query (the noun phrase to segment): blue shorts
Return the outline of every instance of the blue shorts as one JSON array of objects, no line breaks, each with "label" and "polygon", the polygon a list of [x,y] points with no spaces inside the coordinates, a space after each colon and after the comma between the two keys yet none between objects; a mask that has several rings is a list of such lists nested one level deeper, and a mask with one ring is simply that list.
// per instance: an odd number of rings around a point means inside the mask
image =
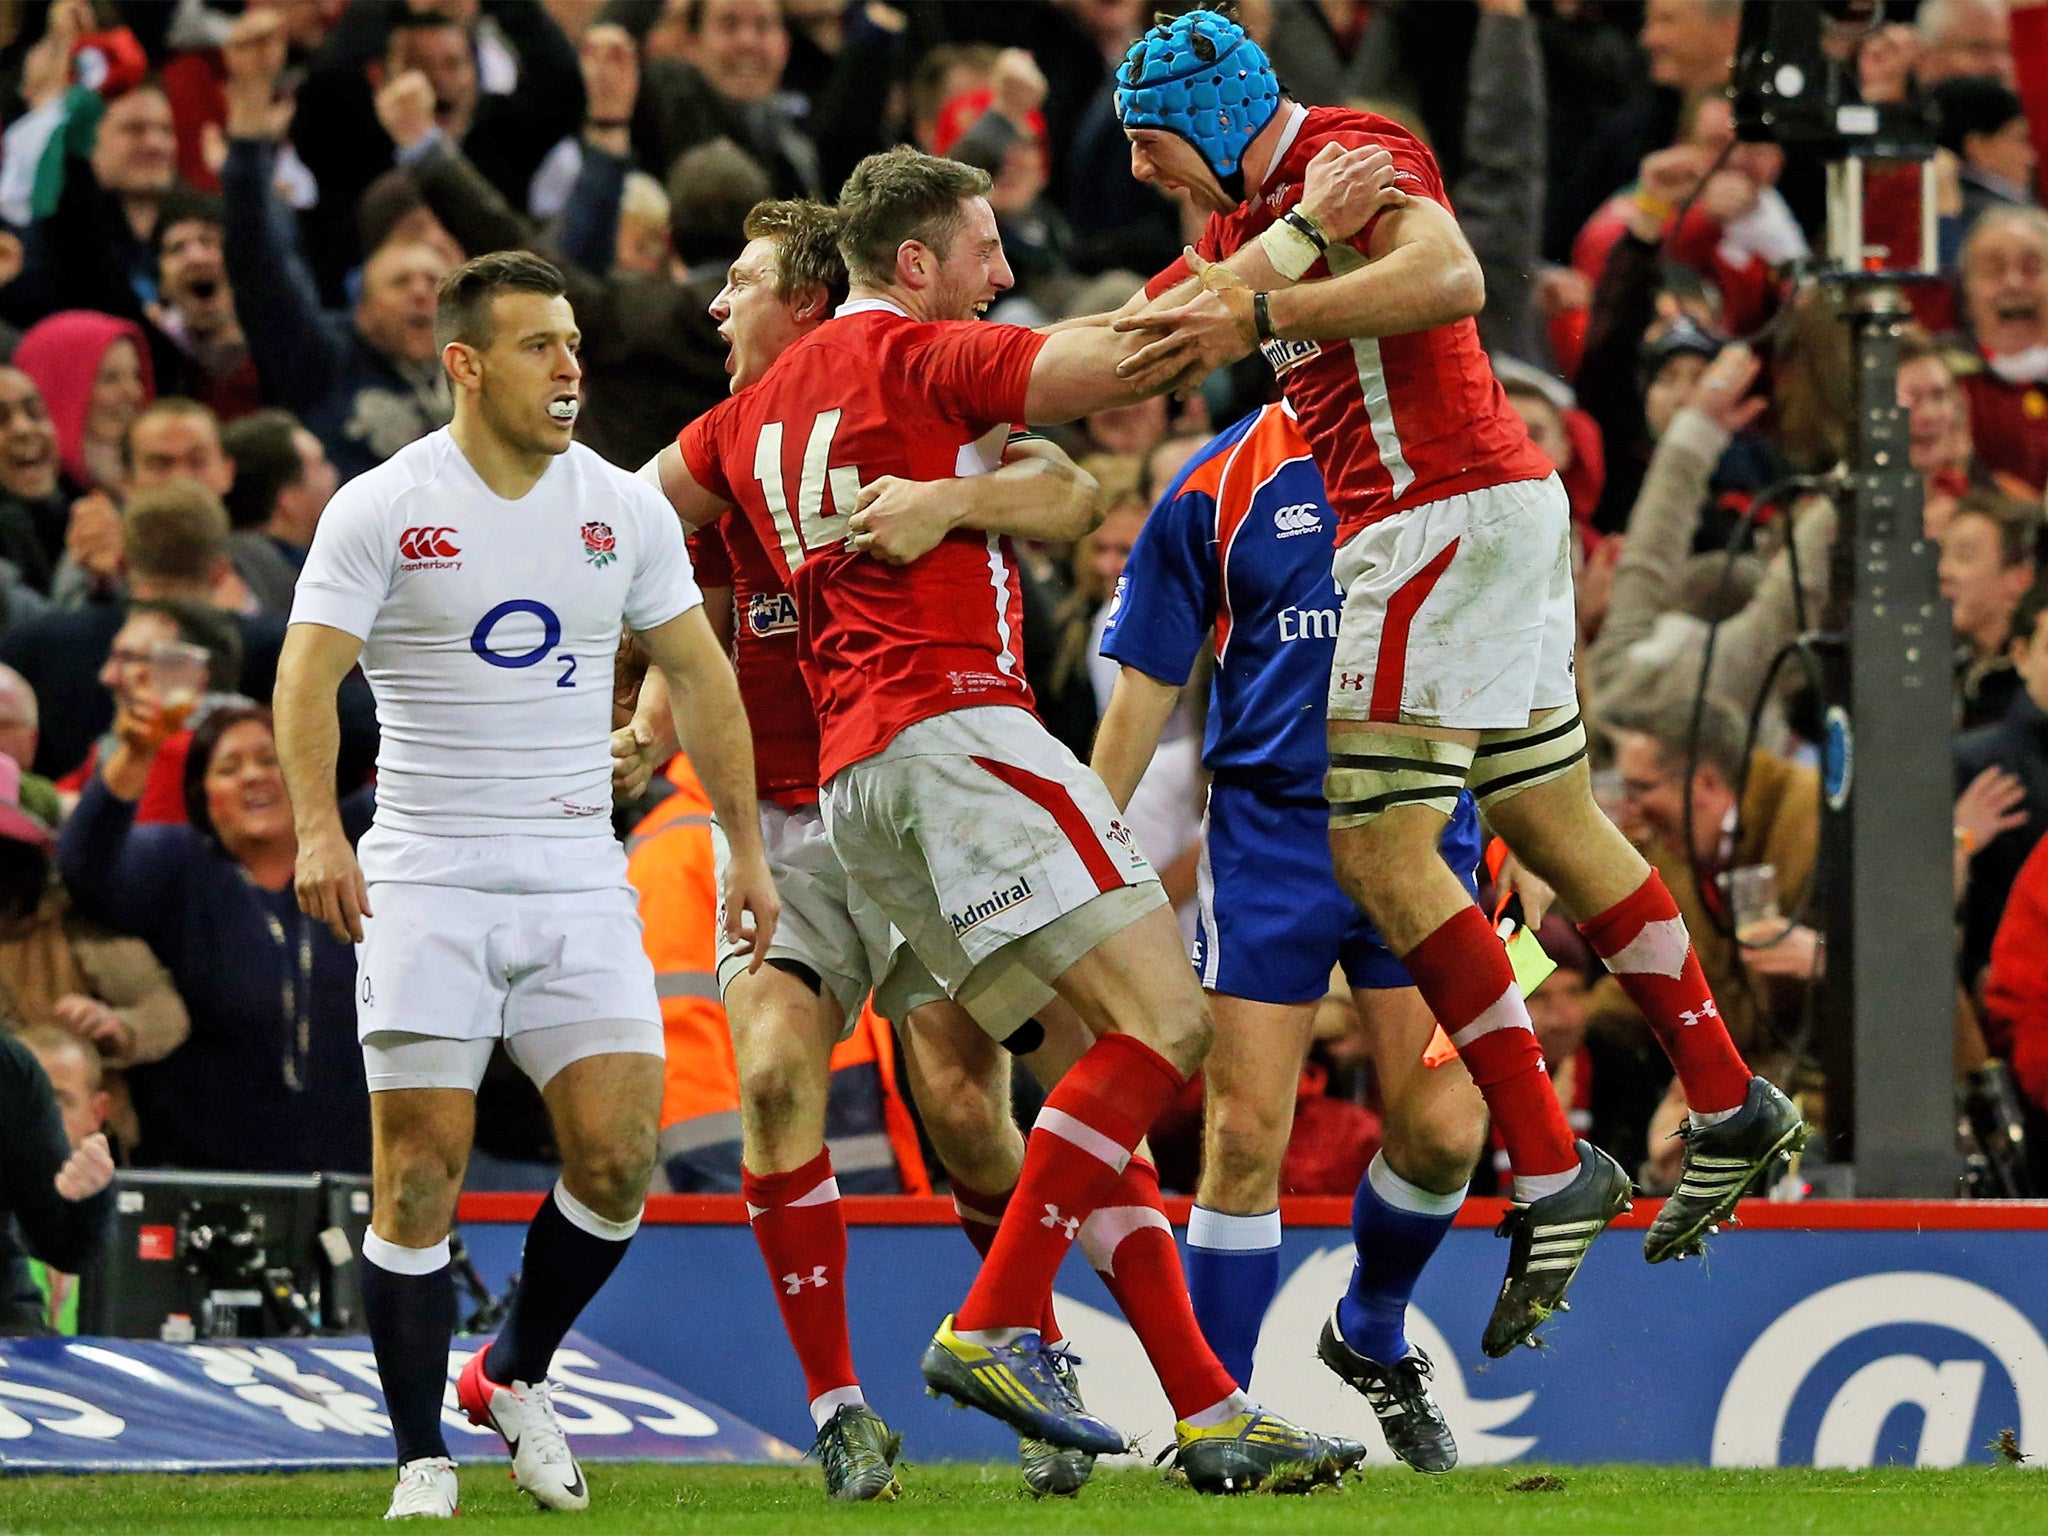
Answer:
[{"label": "blue shorts", "polygon": [[[1335,882],[1328,837],[1328,811],[1324,803],[1275,802],[1242,785],[1219,781],[1211,785],[1198,892],[1199,926],[1191,957],[1205,990],[1275,1005],[1311,1002],[1327,994],[1332,968],[1339,963],[1353,988],[1385,990],[1410,986],[1413,981],[1370,923]],[[1466,793],[1439,844],[1445,861],[1474,894],[1482,847],[1476,807]]]}]

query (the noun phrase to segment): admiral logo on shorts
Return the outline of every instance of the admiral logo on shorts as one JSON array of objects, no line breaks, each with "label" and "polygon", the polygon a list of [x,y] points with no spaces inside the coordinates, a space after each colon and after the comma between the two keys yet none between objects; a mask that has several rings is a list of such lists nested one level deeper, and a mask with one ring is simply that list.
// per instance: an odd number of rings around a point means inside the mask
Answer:
[{"label": "admiral logo on shorts", "polygon": [[1274,515],[1275,536],[1282,539],[1323,532],[1323,526],[1317,505],[1311,502],[1294,504],[1277,509]]},{"label": "admiral logo on shorts", "polygon": [[945,914],[955,936],[963,935],[985,921],[1034,897],[1035,893],[1027,879],[1020,878],[1015,884],[997,891],[959,912]]},{"label": "admiral logo on shorts", "polygon": [[756,592],[749,599],[745,616],[748,634],[758,639],[796,631],[799,624],[794,596],[787,592]]},{"label": "admiral logo on shorts", "polygon": [[400,570],[431,570],[459,568],[461,550],[453,541],[458,531],[454,527],[406,527],[399,536]]}]

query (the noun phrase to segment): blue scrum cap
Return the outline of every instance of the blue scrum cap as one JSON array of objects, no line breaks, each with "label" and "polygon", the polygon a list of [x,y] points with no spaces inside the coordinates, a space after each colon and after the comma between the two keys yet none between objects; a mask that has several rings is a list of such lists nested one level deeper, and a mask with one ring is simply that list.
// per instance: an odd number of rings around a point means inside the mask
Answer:
[{"label": "blue scrum cap", "polygon": [[1280,108],[1281,89],[1266,55],[1237,22],[1213,10],[1195,10],[1159,23],[1135,42],[1117,72],[1116,110],[1124,128],[1153,128],[1179,135],[1196,149],[1228,193],[1243,199],[1243,151]]}]

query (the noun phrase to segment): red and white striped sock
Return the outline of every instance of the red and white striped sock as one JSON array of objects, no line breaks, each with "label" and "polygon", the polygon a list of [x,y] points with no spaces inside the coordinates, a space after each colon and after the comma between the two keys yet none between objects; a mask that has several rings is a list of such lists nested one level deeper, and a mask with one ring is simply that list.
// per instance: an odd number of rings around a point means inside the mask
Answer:
[{"label": "red and white striped sock", "polygon": [[1192,1307],[1176,1243],[1161,1200],[1156,1168],[1142,1158],[1133,1158],[1108,1203],[1090,1214],[1078,1236],[1089,1263],[1097,1271],[1136,1333],[1179,1420],[1200,1421],[1235,1397],[1239,1388],[1206,1341]]},{"label": "red and white striped sock", "polygon": [[[1012,1191],[991,1195],[968,1188],[957,1181],[951,1186],[955,1209],[963,1231],[980,1256],[985,1260],[992,1246],[1003,1215],[1009,1205]],[[1042,1340],[1048,1344],[1058,1343],[1063,1337],[1056,1318],[1053,1299],[1049,1291],[1039,1327]]]},{"label": "red and white striped sock", "polygon": [[864,1402],[853,1365],[844,1295],[848,1242],[840,1196],[827,1149],[796,1170],[762,1176],[743,1169],[743,1193],[754,1235],[768,1269],[787,1334],[803,1370],[814,1419],[821,1427],[841,1405]]},{"label": "red and white striped sock", "polygon": [[1653,869],[1640,887],[1626,899],[1579,926],[1583,935],[1645,1018],[1676,1069],[1691,1112],[1706,1116],[1730,1114],[1744,1104],[1752,1075],[1728,1034],[1689,938],[1684,920],[1659,874]]},{"label": "red and white striped sock", "polygon": [[1456,1048],[1486,1103],[1504,1143],[1516,1179],[1516,1198],[1531,1199],[1564,1186],[1580,1166],[1575,1140],[1543,1061],[1528,1012],[1503,944],[1477,905],[1466,906],[1400,959]]},{"label": "red and white striped sock", "polygon": [[1167,1059],[1128,1035],[1109,1035],[1098,1040],[1052,1090],[1029,1135],[1022,1173],[977,1279],[954,1319],[956,1330],[1035,1329],[1044,1311],[1057,1271],[1084,1220],[1111,1196],[1138,1143],[1185,1082]]}]

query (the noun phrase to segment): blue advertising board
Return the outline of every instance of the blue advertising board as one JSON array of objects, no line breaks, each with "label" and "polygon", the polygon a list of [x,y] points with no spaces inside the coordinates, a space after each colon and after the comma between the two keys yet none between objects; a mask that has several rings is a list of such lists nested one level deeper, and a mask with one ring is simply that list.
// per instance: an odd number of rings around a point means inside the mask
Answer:
[{"label": "blue advertising board", "polygon": [[[185,1345],[110,1339],[0,1339],[0,1472],[299,1470],[391,1466],[395,1454],[375,1365],[367,1339],[337,1337],[299,1340],[227,1340]],[[591,1461],[770,1462],[796,1460],[796,1450],[585,1337],[572,1334],[553,1362],[554,1401],[578,1455]],[[476,1346],[465,1340],[450,1356],[443,1418],[453,1454],[462,1462],[505,1457],[497,1433],[471,1425],[455,1406],[453,1383]]]},{"label": "blue advertising board", "polygon": [[[2004,1429],[2035,1462],[2048,1458],[2048,1227],[2038,1211],[2030,1231],[2009,1207],[1999,1230],[1912,1230],[1882,1219],[1863,1229],[1738,1229],[1716,1238],[1708,1260],[1648,1266],[1636,1231],[1615,1230],[1596,1245],[1573,1291],[1574,1310],[1548,1326],[1545,1347],[1489,1362],[1477,1345],[1506,1261],[1506,1244],[1477,1224],[1454,1229],[1420,1285],[1409,1331],[1437,1361],[1437,1393],[1468,1465],[1522,1460],[1774,1466],[1950,1465],[1990,1459]],[[667,1378],[796,1444],[810,1435],[802,1382],[755,1245],[745,1224],[649,1225],[580,1327]],[[987,1419],[925,1398],[916,1362],[936,1323],[965,1294],[977,1260],[956,1227],[854,1224],[847,1286],[855,1357],[868,1393],[918,1459],[997,1458],[1014,1454],[1014,1440]],[[1252,1386],[1258,1398],[1314,1427],[1356,1433],[1387,1458],[1366,1408],[1315,1360],[1315,1338],[1352,1268],[1345,1229],[1299,1226],[1285,1237],[1282,1289],[1263,1329]],[[1057,1303],[1091,1406],[1154,1449],[1170,1442],[1172,1417],[1131,1331],[1078,1255],[1062,1271]],[[518,1224],[466,1224],[471,1251],[494,1284],[518,1263]]]}]

